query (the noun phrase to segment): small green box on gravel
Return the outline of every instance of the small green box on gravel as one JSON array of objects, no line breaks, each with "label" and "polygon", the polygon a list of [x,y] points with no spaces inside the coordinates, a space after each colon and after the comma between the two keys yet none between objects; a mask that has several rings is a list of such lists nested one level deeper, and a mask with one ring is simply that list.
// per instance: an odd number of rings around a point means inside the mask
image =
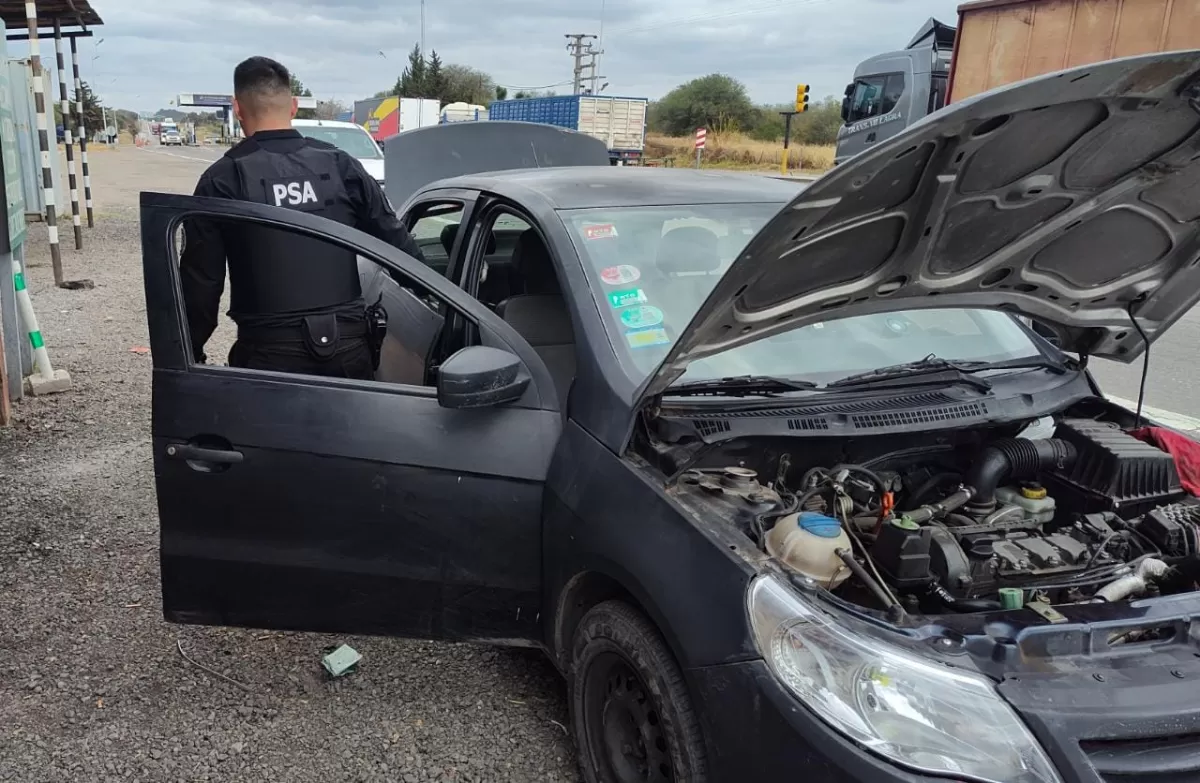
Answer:
[{"label": "small green box on gravel", "polygon": [[361,654],[349,646],[343,644],[322,659],[322,664],[332,677],[340,677],[353,671],[362,658]]}]

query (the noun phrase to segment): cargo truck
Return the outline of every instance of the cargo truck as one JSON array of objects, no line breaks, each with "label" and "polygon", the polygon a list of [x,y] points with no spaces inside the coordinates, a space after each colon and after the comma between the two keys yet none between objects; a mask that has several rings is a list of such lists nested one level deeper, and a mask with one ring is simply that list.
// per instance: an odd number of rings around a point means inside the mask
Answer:
[{"label": "cargo truck", "polygon": [[353,121],[364,127],[377,142],[382,142],[389,137],[400,132],[439,123],[440,102],[436,99],[406,98],[395,96],[356,101],[353,113]]},{"label": "cargo truck", "polygon": [[494,101],[488,108],[489,119],[494,120],[530,122],[558,126],[590,135],[605,142],[609,150],[610,160],[614,165],[640,162],[644,152],[648,99],[636,98],[583,95],[571,95]]},{"label": "cargo truck", "polygon": [[1137,54],[1200,48],[1200,21],[1196,3],[1168,0],[979,0],[959,6],[957,29],[930,18],[907,48],[873,57],[860,64],[845,92],[835,160],[837,164],[900,132],[906,127],[950,103],[1014,82],[1073,67]]}]

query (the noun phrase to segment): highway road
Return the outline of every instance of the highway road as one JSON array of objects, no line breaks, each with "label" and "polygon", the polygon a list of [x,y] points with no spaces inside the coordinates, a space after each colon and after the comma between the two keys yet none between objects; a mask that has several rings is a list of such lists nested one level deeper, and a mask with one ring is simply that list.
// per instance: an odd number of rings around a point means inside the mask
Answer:
[{"label": "highway road", "polygon": [[[1193,387],[1193,381],[1200,381],[1200,374],[1193,363],[1193,349],[1200,345],[1200,310],[1194,310],[1182,318],[1151,350],[1145,400],[1151,415],[1174,414],[1171,424],[1188,430],[1200,430],[1200,396]],[[1138,396],[1143,362],[1140,357],[1133,365],[1095,359],[1091,366],[1104,392],[1123,401],[1135,401]],[[218,159],[225,150],[221,147],[203,147],[165,148],[151,146],[143,149],[148,153],[192,160],[200,167]],[[779,176],[763,172],[764,176]]]}]

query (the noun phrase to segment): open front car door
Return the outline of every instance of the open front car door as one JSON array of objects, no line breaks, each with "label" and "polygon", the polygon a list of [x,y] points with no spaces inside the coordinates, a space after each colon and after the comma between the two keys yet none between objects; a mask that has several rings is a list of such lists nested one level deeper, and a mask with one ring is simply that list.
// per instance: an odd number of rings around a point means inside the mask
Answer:
[{"label": "open front car door", "polygon": [[[560,428],[558,405],[546,367],[525,341],[486,308],[423,265],[376,239],[331,221],[290,210],[231,201],[144,192],[140,205],[147,314],[153,355],[153,446],[161,532],[163,608],[167,620],[183,623],[480,640],[538,640],[541,581],[541,510],[543,483]],[[336,244],[384,266],[400,283],[437,300],[468,322],[468,336],[447,356],[414,358],[415,366],[438,367],[435,380],[417,375],[405,382],[357,381],[194,364],[181,296],[175,236],[184,217],[234,224],[254,223]]]}]

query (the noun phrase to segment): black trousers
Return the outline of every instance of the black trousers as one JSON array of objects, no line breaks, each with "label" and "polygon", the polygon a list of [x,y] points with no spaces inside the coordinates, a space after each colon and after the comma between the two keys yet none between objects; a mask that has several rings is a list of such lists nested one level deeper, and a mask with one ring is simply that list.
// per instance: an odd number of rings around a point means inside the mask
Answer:
[{"label": "black trousers", "polygon": [[232,348],[229,355],[229,365],[242,368],[335,377],[370,380],[374,378],[373,359],[367,337],[363,336],[340,337],[335,353],[327,359],[320,359],[313,354],[302,340],[254,340],[240,337]]}]

